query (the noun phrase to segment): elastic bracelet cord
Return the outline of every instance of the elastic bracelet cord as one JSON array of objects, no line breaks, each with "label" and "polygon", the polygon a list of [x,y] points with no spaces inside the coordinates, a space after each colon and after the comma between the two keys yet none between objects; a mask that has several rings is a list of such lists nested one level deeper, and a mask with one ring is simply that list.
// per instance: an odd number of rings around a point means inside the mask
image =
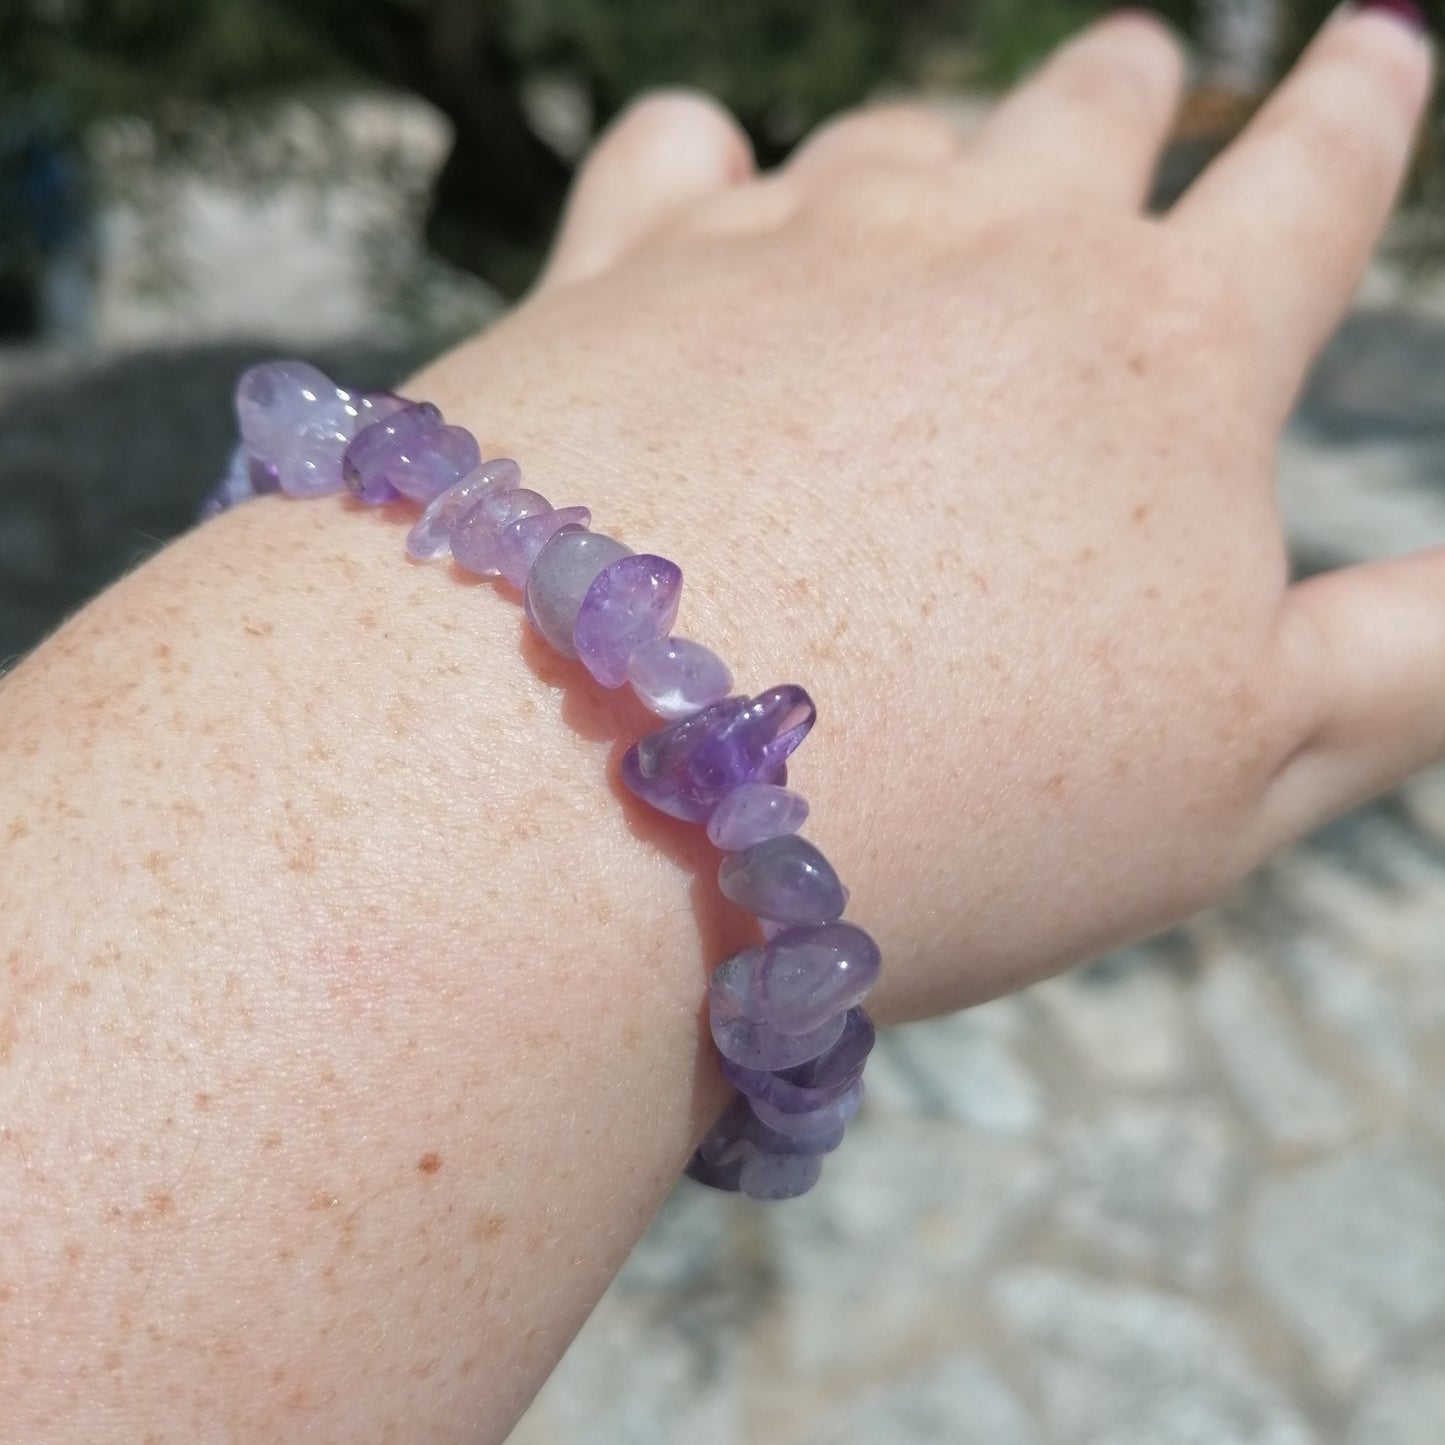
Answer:
[{"label": "elastic bracelet cord", "polygon": [[473,574],[504,577],[520,590],[531,627],[559,654],[579,661],[606,688],[630,687],[664,725],[631,745],[621,762],[621,778],[634,794],[665,815],[706,826],[708,838],[724,853],[717,879],[724,895],[757,918],[764,941],[719,963],[708,981],[708,1012],[723,1074],[737,1092],[686,1166],[692,1179],[759,1199],[793,1198],[811,1188],[861,1102],[863,1069],[876,1033],[861,1003],[881,971],[879,950],[869,934],[842,918],[848,894],[822,851],[797,834],[809,814],[805,798],[786,786],[788,758],[812,728],[816,710],[806,691],[791,683],[749,697],[733,695],[730,669],[713,651],[673,633],[683,576],[677,564],[589,530],[590,512],[583,506],[556,507],[521,483],[521,471],[512,459],[483,460],[473,435],[445,422],[437,407],[386,392],[349,392],[303,361],[255,365],[240,377],[235,398],[241,439],[226,475],[201,506],[202,520],[269,491],[309,498],[347,490],[362,504],[412,500],[424,509],[406,537],[406,551],[416,560],[450,558]]}]

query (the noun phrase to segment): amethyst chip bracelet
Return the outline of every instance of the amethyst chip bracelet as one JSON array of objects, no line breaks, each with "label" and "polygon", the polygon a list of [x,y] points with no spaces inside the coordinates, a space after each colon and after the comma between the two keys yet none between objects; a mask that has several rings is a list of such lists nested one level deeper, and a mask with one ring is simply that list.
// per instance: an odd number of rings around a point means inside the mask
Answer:
[{"label": "amethyst chip bracelet", "polygon": [[785,683],[750,698],[733,694],[729,669],[709,648],[673,634],[683,579],[677,564],[592,531],[586,506],[557,507],[521,484],[520,468],[509,459],[484,460],[471,433],[446,423],[437,407],[384,392],[349,392],[303,361],[279,361],[251,367],[235,390],[240,439],[227,473],[200,508],[203,520],[271,490],[306,498],[347,490],[361,504],[411,501],[423,508],[406,539],[407,554],[419,560],[450,558],[471,573],[503,577],[520,589],[530,626],[559,654],[579,660],[599,683],[613,689],[627,684],[664,725],[631,745],[620,764],[623,781],[636,796],[669,816],[702,825],[723,856],[718,877],[723,894],[759,919],[762,941],[717,965],[709,980],[707,1011],[723,1074],[737,1092],[686,1166],[692,1179],[759,1199],[793,1198],[811,1188],[861,1102],[863,1068],[876,1036],[862,1002],[880,972],[880,951],[867,933],[842,918],[848,894],[826,857],[798,833],[809,813],[805,798],[787,787],[787,760],[813,726],[815,707],[802,687]]}]

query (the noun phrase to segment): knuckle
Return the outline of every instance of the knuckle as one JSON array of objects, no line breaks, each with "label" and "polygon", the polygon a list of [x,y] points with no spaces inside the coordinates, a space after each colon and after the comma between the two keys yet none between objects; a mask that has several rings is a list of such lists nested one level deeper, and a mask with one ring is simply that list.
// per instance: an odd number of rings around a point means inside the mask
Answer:
[{"label": "knuckle", "polygon": [[613,126],[612,138],[620,148],[646,151],[680,141],[726,149],[750,160],[750,148],[740,125],[726,108],[705,93],[686,89],[669,89],[644,93],[630,103]]},{"label": "knuckle", "polygon": [[1128,117],[1154,116],[1171,101],[1183,70],[1178,46],[1160,22],[1130,20],[1115,23],[1090,35],[1059,58],[1056,79],[1062,91],[1079,106]]}]

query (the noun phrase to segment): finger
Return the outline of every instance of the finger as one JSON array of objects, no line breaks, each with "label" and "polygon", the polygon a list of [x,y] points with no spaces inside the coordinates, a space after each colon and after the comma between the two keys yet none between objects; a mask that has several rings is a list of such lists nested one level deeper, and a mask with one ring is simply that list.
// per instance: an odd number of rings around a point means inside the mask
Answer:
[{"label": "finger", "polygon": [[1445,546],[1399,558],[1354,566],[1299,582],[1288,594],[1283,632],[1287,676],[1296,678],[1311,702],[1305,717],[1306,738],[1276,780],[1267,805],[1279,843],[1292,838],[1385,789],[1445,755]]},{"label": "finger", "polygon": [[1026,177],[1038,195],[1096,198],[1110,205],[1141,206],[1148,194],[1156,165],[1179,103],[1184,76],[1180,49],[1165,25],[1145,14],[1123,13],[1096,24],[1056,52],[1034,75],[1009,94],[992,113],[973,144],[972,153],[1006,173]]},{"label": "finger", "polygon": [[585,280],[608,269],[653,231],[695,201],[742,183],[753,174],[753,158],[745,132],[725,109],[705,96],[688,92],[663,92],[636,101],[601,137],[575,181],[542,283],[543,287]]},{"label": "finger", "polygon": [[850,170],[867,166],[914,169],[940,165],[958,155],[962,142],[956,129],[942,115],[919,106],[889,105],[850,111],[820,126],[792,153],[782,173],[808,185]]},{"label": "finger", "polygon": [[1430,49],[1422,31],[1390,13],[1359,9],[1339,13],[1320,32],[1295,69],[1237,139],[1180,200],[1169,223],[1198,240],[1200,251],[1217,259],[1237,295],[1283,409],[1291,405],[1303,373],[1349,303],[1385,223],[1407,168],[1413,135],[1430,87]]}]

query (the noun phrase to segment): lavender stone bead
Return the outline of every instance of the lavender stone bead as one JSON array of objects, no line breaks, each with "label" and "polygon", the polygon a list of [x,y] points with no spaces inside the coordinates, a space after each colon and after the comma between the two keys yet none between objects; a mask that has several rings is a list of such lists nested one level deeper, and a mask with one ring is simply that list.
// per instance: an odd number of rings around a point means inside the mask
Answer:
[{"label": "lavender stone bead", "polygon": [[725,1077],[745,1096],[762,1100],[785,1114],[814,1113],[844,1095],[861,1077],[875,1040],[875,1029],[863,1009],[850,1009],[836,1042],[821,1055],[798,1066],[774,1070],[747,1068],[724,1056],[721,1067]]},{"label": "lavender stone bead", "polygon": [[601,684],[615,689],[627,681],[629,659],[637,646],[666,635],[677,615],[682,583],[681,569],[669,560],[649,553],[622,557],[599,571],[580,603],[572,637],[576,655]]},{"label": "lavender stone bead", "polygon": [[345,485],[359,500],[373,501],[401,495],[392,477],[393,470],[407,466],[408,453],[418,449],[443,426],[441,412],[432,404],[423,402],[407,405],[358,430],[345,450],[342,463],[342,475]]},{"label": "lavender stone bead", "polygon": [[524,587],[532,565],[547,541],[557,532],[567,527],[585,530],[591,521],[590,510],[584,506],[570,506],[517,518],[502,528],[497,537],[497,567],[502,576],[519,588]]},{"label": "lavender stone bead", "polygon": [[721,798],[720,790],[699,787],[686,772],[687,753],[713,729],[747,706],[747,699],[735,696],[711,705],[694,715],[645,736],[627,750],[621,764],[621,778],[629,789],[656,809],[684,821],[705,822]]},{"label": "lavender stone bead", "polygon": [[515,461],[504,457],[485,462],[433,499],[409,533],[405,544],[408,554],[419,560],[429,560],[450,554],[452,534],[461,517],[486,494],[519,488],[521,476],[520,469]]},{"label": "lavender stone bead", "polygon": [[772,1071],[807,1063],[833,1048],[845,1032],[846,1018],[842,1011],[811,1029],[794,1034],[785,1033],[752,1017],[759,1010],[758,973],[763,950],[755,947],[728,958],[713,971],[709,981],[709,1023],[713,1039],[724,1059],[746,1069]]},{"label": "lavender stone bead", "polygon": [[661,717],[672,720],[684,718],[725,697],[733,684],[727,665],[712,651],[695,642],[677,637],[657,637],[641,643],[632,652],[627,665],[628,680],[644,705]]},{"label": "lavender stone bead", "polygon": [[487,493],[474,503],[456,523],[451,536],[451,556],[461,566],[479,575],[497,575],[500,571],[500,535],[503,529],[516,520],[553,512],[550,502],[538,493],[525,487]]},{"label": "lavender stone bead", "polygon": [[829,1126],[819,1132],[794,1135],[782,1134],[762,1122],[752,1110],[750,1101],[743,1094],[737,1097],[748,1105],[750,1118],[744,1126],[744,1139],[756,1148],[775,1154],[801,1153],[824,1154],[835,1151],[841,1144],[845,1135],[845,1125],[841,1123]]},{"label": "lavender stone bead", "polygon": [[746,708],[691,752],[687,763],[688,771],[700,785],[726,790],[760,778],[770,766],[784,761],[805,738],[816,717],[815,705],[804,689],[792,683],[770,689],[751,700]]},{"label": "lavender stone bead", "polygon": [[359,407],[352,393],[340,388],[316,368],[297,360],[261,364],[247,369],[238,382],[235,404],[242,441],[259,460],[276,467],[280,488],[294,496],[318,496],[341,488],[341,460],[359,424]]},{"label": "lavender stone bead", "polygon": [[881,957],[875,941],[863,930],[843,921],[818,926],[792,927],[782,930],[763,945],[752,1005],[759,1019],[784,1032],[802,1032],[816,1027],[840,1011],[854,1008],[874,985],[881,971]]},{"label": "lavender stone bead", "polygon": [[708,821],[706,833],[715,846],[730,851],[744,849],[769,838],[796,833],[807,819],[809,810],[807,802],[801,795],[786,788],[767,783],[748,783],[735,788],[726,794]]},{"label": "lavender stone bead", "polygon": [[233,449],[225,475],[206,495],[198,509],[197,520],[206,520],[264,493],[278,490],[279,484],[275,467],[262,462],[242,443]]},{"label": "lavender stone bead", "polygon": [[813,1154],[771,1154],[755,1149],[744,1158],[738,1176],[739,1189],[751,1199],[759,1201],[779,1201],[798,1197],[810,1190],[819,1180],[822,1167],[821,1157]]},{"label": "lavender stone bead", "polygon": [[750,1100],[751,1107],[761,1123],[787,1136],[798,1138],[830,1132],[847,1124],[856,1113],[861,1101],[863,1086],[861,1080],[856,1082],[835,1100],[815,1110],[798,1113],[790,1113],[780,1110],[766,1100],[754,1098]]},{"label": "lavender stone bead", "polygon": [[758,917],[794,924],[826,924],[840,917],[845,903],[843,888],[831,865],[817,847],[801,837],[789,835],[768,839],[724,858],[718,871],[719,884],[724,895]]},{"label": "lavender stone bead", "polygon": [[631,550],[606,534],[565,530],[555,533],[540,550],[527,577],[525,600],[526,614],[539,635],[561,655],[571,658],[578,656],[572,637],[584,596],[602,569],[631,554]]},{"label": "lavender stone bead", "polygon": [[824,1154],[835,1151],[844,1139],[845,1129],[840,1125],[825,1132],[795,1136],[783,1134],[762,1123],[753,1111],[749,1100],[741,1094],[734,1094],[732,1100],[699,1145],[696,1154],[709,1166],[725,1166],[739,1163],[751,1149],[774,1154]]},{"label": "lavender stone bead", "polygon": [[684,1169],[687,1176],[697,1182],[725,1192],[740,1192],[742,1159],[723,1165],[712,1165],[695,1152]]},{"label": "lavender stone bead", "polygon": [[727,1107],[704,1137],[694,1153],[710,1165],[726,1165],[740,1160],[747,1148],[747,1133],[750,1122],[756,1121],[746,1097],[735,1094]]},{"label": "lavender stone bead", "polygon": [[[631,791],[658,810],[686,821],[705,822],[726,793],[724,788],[699,785],[686,769],[689,752],[714,730],[748,706],[746,698],[733,697],[707,707],[699,713],[646,736],[628,750],[621,763],[621,778]],[[788,777],[785,763],[764,765],[755,780],[784,785]]]}]

